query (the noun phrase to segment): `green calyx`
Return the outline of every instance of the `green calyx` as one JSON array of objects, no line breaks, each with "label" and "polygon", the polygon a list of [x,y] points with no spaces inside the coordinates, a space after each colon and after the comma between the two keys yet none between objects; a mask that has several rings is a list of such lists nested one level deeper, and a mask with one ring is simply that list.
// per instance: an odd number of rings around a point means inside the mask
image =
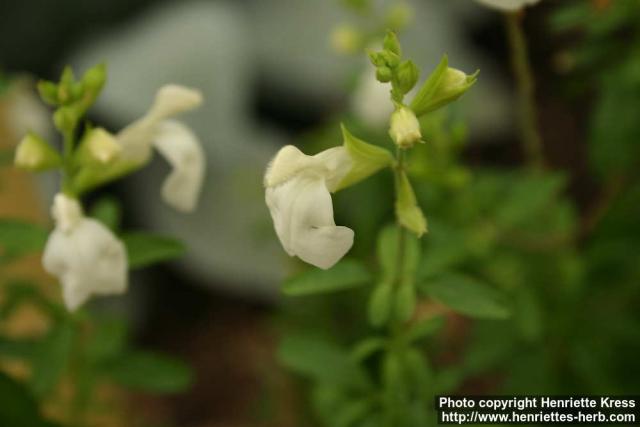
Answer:
[{"label": "green calyx", "polygon": [[343,145],[347,152],[352,163],[351,169],[347,174],[339,183],[335,191],[348,187],[372,175],[385,167],[391,167],[394,163],[394,159],[391,153],[385,149],[368,143],[352,135],[343,123],[341,126],[343,138]]},{"label": "green calyx", "polygon": [[438,109],[456,100],[461,96],[475,84],[479,71],[476,71],[473,75],[468,75],[461,71],[448,66],[448,59],[445,54],[436,68],[427,79],[411,103],[410,106],[417,116],[420,116]]}]

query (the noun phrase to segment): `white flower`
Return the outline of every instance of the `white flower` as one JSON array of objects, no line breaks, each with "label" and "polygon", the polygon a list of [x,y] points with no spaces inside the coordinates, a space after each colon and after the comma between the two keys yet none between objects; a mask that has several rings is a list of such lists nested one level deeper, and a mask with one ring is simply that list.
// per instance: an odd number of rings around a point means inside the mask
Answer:
[{"label": "white flower", "polygon": [[533,5],[539,2],[541,0],[475,0],[478,2],[486,6],[490,7],[504,11],[512,12],[523,8],[526,6]]},{"label": "white flower", "polygon": [[116,139],[122,148],[121,158],[126,162],[139,163],[149,161],[153,146],[166,158],[174,169],[163,185],[162,196],[166,203],[181,211],[187,212],[195,209],[204,177],[205,163],[205,155],[196,136],[185,126],[177,122],[166,120],[170,117],[195,108],[201,104],[202,97],[199,91],[176,85],[166,85],[159,90],[152,106],[146,115],[128,126],[116,135]]},{"label": "white flower", "polygon": [[375,128],[380,128],[386,125],[388,119],[394,110],[393,104],[389,101],[389,84],[380,82],[376,79],[375,70],[370,66],[360,77],[356,88],[353,94],[351,105],[354,114],[368,126]]},{"label": "white flower", "polygon": [[277,234],[286,252],[291,256],[296,256],[308,263],[323,269],[329,269],[347,253],[353,244],[354,234],[350,228],[336,225],[333,216],[333,209],[330,191],[336,191],[342,179],[352,170],[352,161],[345,147],[335,147],[322,152],[314,156],[307,156],[295,147],[290,145],[282,148],[269,165],[265,174],[266,202],[271,214]]},{"label": "white flower", "polygon": [[121,294],[127,289],[127,256],[123,243],[114,236],[112,232],[98,221],[84,216],[78,201],[60,193],[55,196],[52,211],[55,222],[55,228],[50,235],[46,244],[43,257],[43,265],[46,271],[58,277],[63,287],[63,299],[68,309],[73,311],[83,304],[93,295]]}]

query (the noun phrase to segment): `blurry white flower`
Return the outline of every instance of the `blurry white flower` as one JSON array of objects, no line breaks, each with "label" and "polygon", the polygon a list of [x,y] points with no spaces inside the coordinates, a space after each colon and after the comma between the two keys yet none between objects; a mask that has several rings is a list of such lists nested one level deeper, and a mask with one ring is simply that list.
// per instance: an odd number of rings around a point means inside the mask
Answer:
[{"label": "blurry white flower", "polygon": [[127,289],[127,257],[124,245],[111,231],[98,221],[84,216],[78,201],[60,193],[55,196],[52,210],[55,226],[49,237],[44,250],[43,263],[45,270],[59,279],[63,287],[63,299],[68,309],[73,311],[83,304],[93,295],[121,294]]},{"label": "blurry white flower", "polygon": [[105,171],[89,167],[80,174],[79,187],[85,189],[105,180],[114,178],[130,171],[149,161],[152,155],[154,146],[167,160],[173,169],[163,185],[162,194],[164,201],[179,211],[189,212],[195,209],[204,178],[205,166],[205,155],[196,136],[183,124],[167,119],[178,114],[195,108],[201,104],[202,97],[199,91],[176,85],[165,85],[157,92],[154,103],[145,115],[126,127],[114,136],[101,129],[93,130],[86,144],[87,150],[93,157],[106,162],[116,156],[116,162],[112,162]]},{"label": "blurry white flower", "polygon": [[475,0],[478,2],[486,6],[490,7],[504,11],[515,11],[520,9],[526,6],[533,5],[539,2],[541,0]]},{"label": "blurry white flower", "polygon": [[162,190],[162,195],[165,201],[177,209],[184,212],[192,211],[196,205],[204,177],[205,169],[205,154],[196,136],[184,125],[176,121],[166,120],[159,125],[157,136],[154,142],[155,147],[167,160],[171,165],[173,170],[163,183]]},{"label": "blurry white flower", "polygon": [[333,216],[333,209],[330,191],[337,189],[341,180],[351,171],[352,161],[345,147],[335,147],[322,152],[314,156],[307,156],[295,147],[290,145],[282,148],[277,154],[268,167],[265,175],[266,203],[270,211],[277,234],[286,252],[291,256],[296,256],[308,263],[323,269],[329,269],[346,254],[353,244],[354,234],[350,228],[336,225]]},{"label": "blurry white flower", "polygon": [[390,101],[390,89],[389,84],[380,83],[376,78],[375,69],[367,66],[367,69],[361,76],[352,97],[351,107],[355,115],[367,125],[373,128],[381,128],[385,126],[390,115],[394,109],[393,105]]}]

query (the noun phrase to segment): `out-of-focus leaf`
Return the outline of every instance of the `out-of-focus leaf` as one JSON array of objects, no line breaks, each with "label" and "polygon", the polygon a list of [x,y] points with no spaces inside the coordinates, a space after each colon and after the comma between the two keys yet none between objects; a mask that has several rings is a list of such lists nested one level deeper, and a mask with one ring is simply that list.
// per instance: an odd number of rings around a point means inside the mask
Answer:
[{"label": "out-of-focus leaf", "polygon": [[48,233],[46,229],[39,225],[22,221],[22,220],[4,218],[0,220],[0,259],[8,260],[17,258],[21,256],[40,251],[44,248]]},{"label": "out-of-focus leaf", "polygon": [[420,340],[436,333],[441,329],[444,324],[444,318],[441,316],[434,317],[422,320],[410,326],[406,333],[406,338],[408,342],[412,342]]},{"label": "out-of-focus leaf", "polygon": [[30,384],[33,391],[37,396],[44,396],[56,386],[69,365],[76,333],[75,325],[69,321],[64,320],[54,325],[50,331],[43,340],[39,342],[32,361],[33,373],[30,379]]},{"label": "out-of-focus leaf", "polygon": [[121,222],[122,214],[122,210],[118,201],[112,197],[104,197],[97,201],[92,207],[89,215],[98,220],[114,232],[118,232]]},{"label": "out-of-focus leaf", "polygon": [[132,269],[145,267],[159,262],[171,260],[181,257],[186,251],[184,244],[179,240],[174,238],[142,232],[131,232],[123,235],[122,238],[126,246],[129,265]]},{"label": "out-of-focus leaf", "polygon": [[168,356],[150,352],[136,351],[121,354],[118,358],[103,366],[102,372],[115,382],[123,386],[154,393],[178,393],[184,391],[192,384],[193,378],[192,370],[184,362]]},{"label": "out-of-focus leaf", "polygon": [[437,301],[460,313],[473,317],[503,319],[509,317],[510,311],[504,302],[504,299],[498,291],[483,283],[475,279],[462,275],[453,273],[445,275],[423,282],[420,286],[422,291]]},{"label": "out-of-focus leaf", "polygon": [[55,427],[58,425],[47,421],[42,418],[38,404],[34,397],[29,393],[28,389],[21,384],[4,374],[0,372],[0,425],[4,427]]},{"label": "out-of-focus leaf", "polygon": [[95,321],[94,329],[91,334],[89,342],[87,344],[87,353],[89,358],[96,363],[100,363],[115,358],[124,352],[125,348],[128,331],[126,322],[115,318],[113,319],[99,319]]},{"label": "out-of-focus leaf", "polygon": [[299,296],[333,292],[349,289],[362,286],[371,280],[371,275],[363,264],[354,260],[344,260],[327,270],[313,269],[296,276],[285,281],[282,287],[283,293],[290,296]]},{"label": "out-of-focus leaf", "polygon": [[523,338],[529,341],[537,341],[541,339],[542,335],[542,328],[543,314],[540,306],[540,302],[535,292],[524,285],[516,293],[514,303],[514,320]]},{"label": "out-of-focus leaf", "polygon": [[37,341],[26,339],[16,339],[0,336],[0,359],[4,358],[29,360],[34,356],[37,349],[38,349],[38,345]]},{"label": "out-of-focus leaf", "polygon": [[282,341],[278,353],[278,357],[281,363],[297,373],[311,378],[317,382],[329,384],[339,387],[350,389],[366,389],[371,385],[370,380],[365,371],[352,359],[347,351],[328,341],[317,337],[301,335],[286,335]]},{"label": "out-of-focus leaf", "polygon": [[[13,149],[1,149],[0,152],[0,167],[4,167],[11,166],[13,163],[15,154]],[[0,85],[0,96],[2,91],[1,86],[1,82]]]},{"label": "out-of-focus leaf", "polygon": [[351,352],[351,356],[355,361],[360,362],[379,351],[385,348],[387,342],[384,338],[377,336],[364,339],[356,344]]}]

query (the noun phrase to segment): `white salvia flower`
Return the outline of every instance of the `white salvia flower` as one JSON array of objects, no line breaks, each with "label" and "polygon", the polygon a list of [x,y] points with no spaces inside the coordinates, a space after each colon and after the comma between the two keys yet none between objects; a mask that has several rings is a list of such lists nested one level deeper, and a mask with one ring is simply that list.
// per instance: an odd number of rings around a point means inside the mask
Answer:
[{"label": "white salvia flower", "polygon": [[60,193],[55,196],[52,210],[55,226],[49,237],[44,250],[43,263],[45,270],[59,279],[63,287],[63,299],[68,309],[74,311],[94,295],[122,294],[127,288],[127,259],[125,247],[106,226],[95,220],[84,216],[78,201]]},{"label": "white salvia flower", "polygon": [[390,88],[388,83],[380,83],[376,78],[375,69],[369,67],[361,76],[358,81],[358,84],[352,96],[351,107],[355,115],[367,125],[373,128],[380,128],[386,125],[389,117],[394,110],[393,104],[389,102],[389,92]]},{"label": "white salvia flower", "polygon": [[541,0],[475,0],[478,2],[486,6],[494,8],[503,11],[511,12],[516,11],[525,7],[526,6],[533,5],[539,2]]},{"label": "white salvia flower", "polygon": [[333,216],[333,209],[330,191],[336,190],[341,180],[351,171],[352,161],[345,147],[335,147],[322,152],[314,156],[307,156],[295,147],[290,145],[282,148],[269,165],[265,174],[266,202],[271,214],[277,234],[286,252],[291,256],[296,256],[308,263],[323,269],[329,269],[346,254],[353,244],[354,232],[347,227],[336,226]]},{"label": "white salvia flower", "polygon": [[147,114],[118,133],[115,138],[122,149],[121,157],[124,161],[145,162],[150,158],[154,146],[166,159],[174,169],[163,185],[162,194],[164,201],[178,210],[186,212],[195,209],[203,181],[205,168],[205,156],[198,139],[187,127],[177,122],[166,120],[170,117],[195,108],[201,104],[202,96],[199,91],[177,85],[165,85],[158,91],[154,102]]},{"label": "white salvia flower", "polygon": [[178,122],[167,120],[160,124],[154,146],[167,160],[171,165],[173,170],[164,182],[162,188],[162,195],[165,201],[177,209],[184,212],[192,211],[196,205],[204,177],[205,169],[205,154],[196,137],[187,127]]}]

